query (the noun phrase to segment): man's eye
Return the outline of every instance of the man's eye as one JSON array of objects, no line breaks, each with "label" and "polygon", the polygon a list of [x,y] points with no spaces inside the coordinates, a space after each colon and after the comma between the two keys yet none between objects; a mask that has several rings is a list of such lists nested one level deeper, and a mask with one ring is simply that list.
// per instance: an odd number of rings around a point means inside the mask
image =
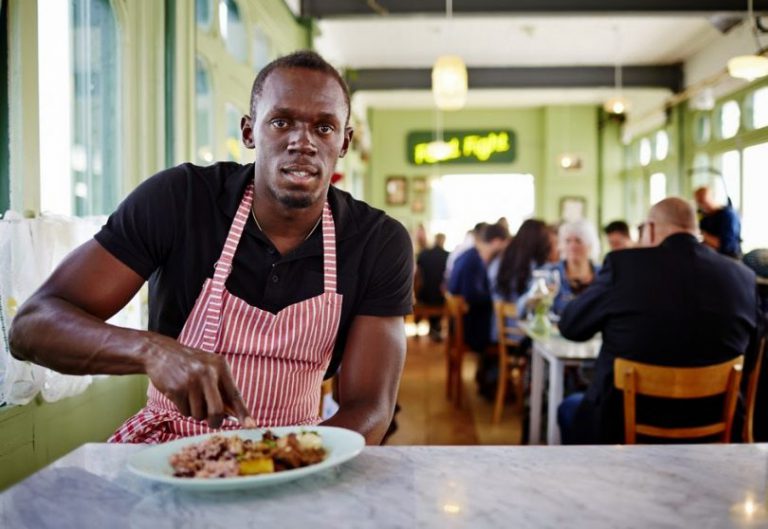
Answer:
[{"label": "man's eye", "polygon": [[283,119],[275,119],[270,122],[273,127],[278,128],[284,128],[288,126],[288,121]]},{"label": "man's eye", "polygon": [[318,131],[322,134],[328,134],[332,133],[334,129],[332,126],[328,125],[321,125],[318,127]]}]

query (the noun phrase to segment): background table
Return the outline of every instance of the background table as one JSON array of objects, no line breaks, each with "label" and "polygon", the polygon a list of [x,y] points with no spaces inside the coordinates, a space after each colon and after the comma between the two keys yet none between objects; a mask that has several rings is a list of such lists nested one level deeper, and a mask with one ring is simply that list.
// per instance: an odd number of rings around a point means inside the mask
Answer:
[{"label": "background table", "polygon": [[547,445],[560,444],[560,433],[557,421],[557,407],[563,401],[564,385],[564,370],[566,365],[581,365],[587,360],[592,360],[597,357],[602,342],[599,336],[587,342],[575,342],[568,340],[557,334],[549,337],[543,337],[529,333],[533,342],[529,434],[529,445],[541,444],[541,424],[542,404],[544,389],[544,361],[549,364],[549,380],[547,426]]},{"label": "background table", "polygon": [[367,447],[360,456],[344,465],[283,486],[222,493],[187,493],[134,476],[125,467],[125,459],[143,446],[88,444],[24,481],[0,494],[0,527],[11,529],[97,529],[296,528],[483,528],[524,527],[547,528],[689,528],[768,527],[761,505],[765,498],[768,445],[718,445],[547,447]]}]

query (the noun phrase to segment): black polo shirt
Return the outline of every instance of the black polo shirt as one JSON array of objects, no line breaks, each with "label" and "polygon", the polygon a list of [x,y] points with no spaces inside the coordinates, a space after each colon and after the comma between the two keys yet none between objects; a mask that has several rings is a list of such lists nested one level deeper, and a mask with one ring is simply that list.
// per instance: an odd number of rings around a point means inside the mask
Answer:
[{"label": "black polo shirt", "polygon": [[[109,252],[149,282],[149,330],[176,338],[180,333],[206,278],[211,277],[246,186],[253,177],[254,166],[225,162],[206,167],[185,164],[162,171],[139,185],[119,206],[95,238]],[[350,325],[355,315],[396,316],[409,314],[412,302],[413,253],[411,239],[402,224],[331,185],[328,195],[337,233],[338,290],[343,296],[340,328],[329,373],[334,373],[339,364]],[[275,313],[287,306],[321,294],[323,290],[322,230],[316,229],[310,237],[292,252],[282,256],[249,216],[235,256],[232,271],[226,284],[228,290],[251,305]]]}]

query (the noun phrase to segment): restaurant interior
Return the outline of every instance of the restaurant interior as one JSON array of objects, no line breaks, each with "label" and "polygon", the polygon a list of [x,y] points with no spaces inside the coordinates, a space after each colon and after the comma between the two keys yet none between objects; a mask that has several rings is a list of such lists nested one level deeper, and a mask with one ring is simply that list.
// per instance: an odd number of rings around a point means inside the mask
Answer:
[{"label": "restaurant interior", "polygon": [[[407,350],[394,413],[382,446],[414,463],[423,452],[405,452],[413,447],[497,447],[545,458],[550,481],[536,481],[532,491],[556,486],[557,474],[568,484],[565,503],[575,510],[597,490],[580,484],[592,453],[622,471],[623,460],[639,477],[618,485],[630,487],[637,498],[617,496],[616,513],[645,509],[643,527],[749,527],[765,525],[768,388],[760,341],[766,327],[760,309],[751,316],[749,346],[717,373],[704,359],[674,370],[674,361],[650,367],[672,393],[706,383],[720,386],[722,414],[713,428],[702,430],[672,416],[672,438],[648,440],[665,429],[639,424],[644,414],[635,415],[635,378],[617,376],[614,389],[622,393],[624,419],[613,425],[624,436],[605,454],[583,446],[543,448],[570,443],[564,406],[600,376],[600,345],[615,335],[597,325],[588,333],[569,331],[581,325],[566,306],[603,284],[606,298],[619,291],[621,253],[646,251],[616,249],[606,227],[615,221],[631,247],[653,246],[660,232],[657,205],[678,196],[696,217],[696,245],[710,246],[702,221],[715,210],[733,212],[738,251],[706,250],[737,270],[717,276],[748,277],[755,307],[768,307],[768,0],[612,0],[543,0],[514,2],[491,0],[0,0],[0,332],[0,527],[31,519],[15,510],[12,492],[37,493],[28,481],[71,451],[106,441],[121,424],[147,403],[147,376],[68,375],[13,357],[8,332],[20,307],[73,249],[93,238],[124,198],[149,177],[176,164],[251,163],[255,155],[241,141],[241,117],[248,114],[253,77],[272,60],[301,49],[314,49],[341,73],[349,88],[352,141],[331,178],[332,185],[396,219],[411,236],[414,262],[413,310],[403,321]],[[480,491],[507,483],[488,469],[488,482],[457,486],[447,469],[446,480],[406,482],[405,489],[418,496],[439,487],[435,519],[421,503],[391,516],[351,524],[358,527],[507,526],[494,510],[485,519],[470,507]],[[680,507],[679,484],[648,493],[642,480],[664,480],[663,471],[640,476],[644,453],[693,482],[703,461],[713,461],[730,493],[702,493],[696,514]],[[495,291],[510,247],[520,252],[527,239],[520,230],[531,219],[540,220],[549,254],[526,262],[527,281],[511,298]],[[482,260],[485,287],[486,331],[478,347],[470,339],[474,301],[455,276],[470,249]],[[539,513],[523,526],[620,526],[619,518],[570,520],[542,494],[529,500]],[[131,329],[147,329],[150,297],[146,284],[108,323]],[[331,417],[340,404],[338,375],[319,387],[322,417]],[[630,452],[624,444],[670,445],[692,439],[707,445],[684,452]],[[577,245],[591,268],[585,285],[570,276],[572,246]],[[665,306],[665,281],[679,276],[665,264],[658,271],[658,312],[688,310]],[[366,472],[387,472],[386,457],[368,469],[350,470],[349,483],[359,483]],[[715,315],[710,323],[699,321],[702,335],[726,322]],[[452,465],[448,452],[430,452],[444,470]],[[522,510],[530,490],[508,504]],[[503,457],[512,452],[481,452],[478,458]],[[495,228],[503,228],[503,243],[494,247]],[[515,469],[536,475],[538,462]],[[753,452],[735,452],[732,445],[753,445]],[[427,283],[436,285],[437,297],[425,295]],[[694,397],[709,396],[708,390],[691,390]],[[609,267],[615,276],[599,282]]]}]

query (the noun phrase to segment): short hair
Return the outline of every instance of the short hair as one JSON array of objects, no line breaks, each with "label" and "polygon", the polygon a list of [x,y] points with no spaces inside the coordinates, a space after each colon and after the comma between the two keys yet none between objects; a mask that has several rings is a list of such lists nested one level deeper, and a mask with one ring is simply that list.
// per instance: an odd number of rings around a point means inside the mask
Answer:
[{"label": "short hair", "polygon": [[302,68],[326,73],[335,79],[341,88],[344,96],[347,111],[345,123],[348,123],[351,110],[349,88],[339,72],[319,54],[310,50],[299,50],[287,55],[277,58],[260,70],[253,83],[251,92],[249,109],[252,117],[256,114],[255,110],[258,98],[262,93],[265,82],[271,73],[275,70],[281,68]]},{"label": "short hair", "polygon": [[619,233],[627,237],[630,237],[629,227],[626,221],[621,220],[617,220],[611,222],[605,226],[603,231],[607,235],[614,233]]},{"label": "short hair", "polygon": [[598,260],[600,253],[600,241],[597,234],[597,230],[594,224],[584,219],[574,221],[565,223],[559,227],[559,241],[561,248],[564,248],[566,239],[571,235],[574,235],[590,248],[590,258],[594,261]]},{"label": "short hair", "polygon": [[508,230],[501,225],[497,223],[488,225],[483,232],[480,238],[482,241],[488,243],[495,239],[499,239],[506,240],[509,236]]}]

